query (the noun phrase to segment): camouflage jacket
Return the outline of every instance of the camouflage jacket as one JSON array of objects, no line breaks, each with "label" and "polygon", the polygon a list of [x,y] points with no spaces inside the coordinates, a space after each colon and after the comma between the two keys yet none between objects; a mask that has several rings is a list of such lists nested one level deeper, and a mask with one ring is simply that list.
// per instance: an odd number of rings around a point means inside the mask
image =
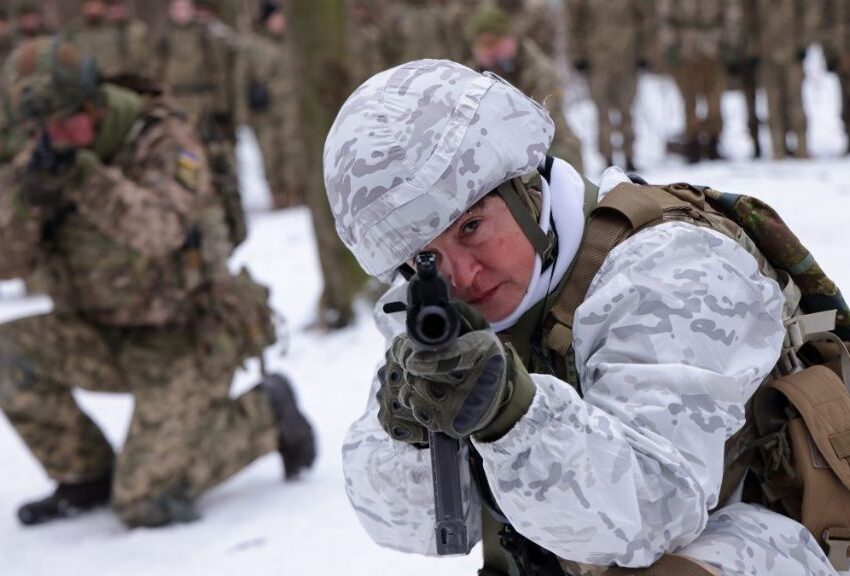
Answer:
[{"label": "camouflage jacket", "polygon": [[237,108],[238,70],[237,65],[238,43],[229,28],[222,24],[211,26],[196,23],[185,26],[168,26],[156,43],[156,78],[171,87],[171,95],[178,108],[187,113],[194,122],[211,114],[232,115]]},{"label": "camouflage jacket", "polygon": [[756,8],[759,25],[758,48],[759,58],[763,61],[773,62],[779,64],[789,64],[795,62],[798,53],[806,47],[806,22],[803,10],[803,0],[756,0]]},{"label": "camouflage jacket", "polygon": [[[723,573],[834,574],[821,550],[800,525],[762,509],[739,504],[710,513],[717,505],[724,468],[724,444],[745,422],[744,404],[775,365],[784,336],[783,297],[776,283],[760,273],[756,259],[737,242],[714,231],[681,222],[667,222],[633,235],[608,254],[575,318],[573,340],[582,393],[561,374],[532,373],[537,392],[529,410],[503,437],[491,443],[471,441],[482,460],[488,487],[504,515],[523,536],[571,563],[646,567],[667,551],[675,551],[723,568]],[[366,412],[349,430],[342,450],[347,494],[364,527],[378,544],[408,552],[436,554],[430,453],[390,439],[378,423],[376,392],[381,384],[374,379]],[[404,284],[394,287],[376,307],[376,321],[389,342],[404,330],[403,315],[385,315],[380,305],[404,297]],[[472,543],[481,538],[481,496],[475,483],[465,479],[464,498]],[[575,185],[552,196],[553,201],[583,192]],[[555,218],[559,236],[568,234],[566,223]]]},{"label": "camouflage jacket", "polygon": [[824,50],[828,59],[843,59],[847,61],[846,65],[850,70],[850,3],[846,0],[825,0],[823,8],[822,33]]},{"label": "camouflage jacket", "polygon": [[252,113],[263,113],[273,115],[277,117],[286,116],[287,107],[291,108],[297,105],[295,73],[289,47],[284,38],[275,38],[263,33],[256,33],[249,36],[244,45],[243,52],[245,68],[245,90],[247,90],[250,110],[250,91],[262,87],[268,96],[268,108],[264,110],[253,109]]},{"label": "camouflage jacket", "polygon": [[438,4],[419,0],[407,0],[391,3],[388,9],[388,31],[392,31],[391,45],[395,46],[393,65],[418,59],[429,58],[441,59],[451,57],[451,42],[448,36],[447,24],[442,8]]},{"label": "camouflage jacket", "polygon": [[646,16],[644,12],[645,3],[641,0],[615,0],[607,2],[595,2],[591,0],[581,0],[570,3],[570,12],[568,21],[570,28],[570,45],[571,57],[577,61],[585,61],[602,72],[613,67],[620,69],[624,67],[635,68],[638,60],[646,57],[643,35],[645,27],[644,21]]},{"label": "camouflage jacket", "polygon": [[732,28],[734,23],[729,17],[729,10],[734,0],[715,0],[711,1],[695,0],[659,0],[657,4],[660,42],[667,64],[672,65],[701,58],[720,58],[736,32]]},{"label": "camouflage jacket", "polygon": [[510,73],[499,74],[522,92],[545,106],[548,110],[555,125],[555,133],[550,151],[551,155],[569,160],[580,168],[580,158],[575,158],[569,139],[576,140],[566,120],[564,109],[564,94],[554,62],[529,38],[521,42],[516,58],[514,70]]},{"label": "camouflage jacket", "polygon": [[[0,197],[0,263],[12,262],[18,274],[37,268],[39,285],[54,299],[56,309],[73,312],[98,323],[115,326],[159,325],[184,322],[190,313],[192,294],[200,287],[227,277],[227,258],[231,251],[223,209],[212,190],[205,152],[187,123],[162,100],[154,99],[144,103],[133,114],[118,149],[88,165],[85,179],[70,178],[62,189],[59,204],[50,208],[33,208],[26,200],[29,191],[24,185],[30,149],[21,152],[6,180],[12,184]],[[106,85],[105,92],[112,99],[127,100],[126,91]]]},{"label": "camouflage jacket", "polygon": [[65,34],[68,40],[77,45],[84,53],[92,55],[96,60],[99,70],[104,77],[112,77],[124,74],[131,74],[146,76],[152,72],[148,28],[143,22],[135,20],[121,25],[108,23],[94,24],[82,22],[71,27]]}]

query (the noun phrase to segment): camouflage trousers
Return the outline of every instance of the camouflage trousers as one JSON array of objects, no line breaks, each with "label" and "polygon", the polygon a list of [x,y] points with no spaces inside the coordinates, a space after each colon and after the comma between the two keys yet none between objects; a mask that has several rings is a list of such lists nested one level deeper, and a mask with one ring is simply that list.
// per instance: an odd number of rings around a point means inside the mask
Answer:
[{"label": "camouflage trousers", "polygon": [[[686,142],[698,141],[701,135],[705,135],[711,139],[719,138],[723,125],[721,110],[721,97],[725,88],[725,69],[719,59],[705,57],[698,60],[683,62],[673,70],[673,76],[683,96],[686,122],[685,137]],[[704,117],[700,117],[698,110],[700,97],[705,100],[707,111]]]},{"label": "camouflage trousers", "polygon": [[637,81],[635,69],[618,71],[611,66],[598,69],[592,69],[588,79],[589,90],[598,110],[598,143],[600,152],[609,162],[613,155],[612,134],[613,129],[611,115],[615,111],[619,116],[619,130],[622,136],[622,144],[623,152],[628,159],[633,158],[633,148],[635,136],[633,126],[631,109],[636,95]]},{"label": "camouflage trousers", "polygon": [[794,133],[796,138],[795,156],[800,157],[808,157],[806,118],[803,105],[802,95],[803,73],[802,64],[798,62],[784,63],[766,61],[759,63],[759,82],[766,92],[768,104],[770,132],[774,158],[784,158],[789,149],[786,139],[788,132]]},{"label": "camouflage trousers", "polygon": [[279,209],[302,205],[305,201],[303,195],[303,179],[298,179],[299,167],[303,173],[304,160],[300,152],[300,138],[293,121],[282,114],[272,111],[268,113],[256,113],[251,115],[249,122],[256,135],[262,157],[264,170],[275,208]]},{"label": "camouflage trousers", "polygon": [[[271,406],[263,391],[256,388],[233,400],[229,396],[232,376],[241,360],[235,341],[223,331],[213,332],[188,329],[141,328],[125,329],[99,326],[69,315],[57,313],[23,319],[0,326],[0,408],[52,480],[69,483],[96,479],[113,470],[112,506],[128,526],[163,524],[169,499],[176,495],[190,501],[276,447],[276,426]],[[75,388],[105,392],[130,392],[134,398],[134,411],[123,449],[117,457],[101,431],[76,403],[71,391]]]}]

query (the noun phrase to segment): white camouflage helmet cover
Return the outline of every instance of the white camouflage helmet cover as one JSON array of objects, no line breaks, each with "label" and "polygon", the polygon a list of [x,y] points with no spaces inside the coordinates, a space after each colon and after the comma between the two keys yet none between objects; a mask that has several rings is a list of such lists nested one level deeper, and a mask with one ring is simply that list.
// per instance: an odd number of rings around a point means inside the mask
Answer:
[{"label": "white camouflage helmet cover", "polygon": [[326,139],[323,161],[326,190],[339,236],[367,272],[388,282],[395,270],[444,231],[471,206],[504,181],[533,171],[544,159],[554,133],[554,125],[546,109],[497,76],[480,74],[460,64],[445,60],[418,60],[381,72],[360,85],[342,107]]}]

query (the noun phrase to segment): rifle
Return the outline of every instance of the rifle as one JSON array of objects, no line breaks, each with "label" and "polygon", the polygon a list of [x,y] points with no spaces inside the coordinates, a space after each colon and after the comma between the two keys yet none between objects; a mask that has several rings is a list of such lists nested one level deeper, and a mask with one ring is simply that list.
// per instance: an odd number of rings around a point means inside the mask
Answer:
[{"label": "rifle", "polygon": [[[406,323],[408,335],[417,350],[436,351],[449,345],[459,336],[460,326],[459,315],[451,303],[447,282],[439,275],[436,266],[436,256],[431,252],[421,252],[415,258],[416,273],[409,281]],[[468,535],[464,517],[460,476],[461,442],[442,433],[429,432],[429,439],[435,500],[436,548],[439,555],[467,554],[469,550]]]}]

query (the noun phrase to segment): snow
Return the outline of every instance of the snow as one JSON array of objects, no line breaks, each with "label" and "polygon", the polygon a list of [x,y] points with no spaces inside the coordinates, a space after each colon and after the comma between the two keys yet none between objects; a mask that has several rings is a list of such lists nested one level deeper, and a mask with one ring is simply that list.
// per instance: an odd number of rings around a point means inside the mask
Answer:
[{"label": "snow", "polygon": [[[0,576],[76,576],[176,574],[182,576],[329,574],[365,575],[380,574],[474,574],[480,563],[479,548],[466,558],[428,559],[381,549],[366,536],[345,498],[340,452],[344,431],[365,406],[368,383],[384,349],[365,302],[360,304],[357,325],[329,336],[311,329],[322,282],[308,213],[304,208],[268,214],[269,199],[252,136],[244,132],[239,152],[246,205],[251,213],[251,236],[234,258],[233,267],[247,266],[257,279],[271,286],[273,306],[287,319],[279,325],[282,342],[265,355],[270,368],[290,374],[298,388],[302,404],[318,429],[320,453],[317,467],[297,482],[283,483],[278,455],[268,455],[199,501],[202,521],[159,530],[126,530],[108,510],[40,527],[21,529],[15,518],[16,507],[24,500],[48,493],[53,487],[4,419],[0,419]],[[834,77],[825,73],[820,53],[814,50],[808,59],[805,92],[813,160],[751,161],[741,94],[729,92],[722,101],[726,123],[721,149],[732,159],[690,167],[663,155],[664,140],[681,129],[681,100],[669,80],[653,76],[643,77],[635,114],[639,140],[636,161],[650,182],[688,181],[760,197],[773,205],[803,240],[833,279],[850,291],[847,240],[840,232],[850,213],[850,160],[839,155],[847,142],[839,122],[838,88]],[[77,392],[80,403],[103,428],[113,445],[121,446],[133,403],[128,396]],[[595,149],[595,111],[576,80],[569,88],[572,95],[570,121],[584,142],[589,175],[596,178],[604,166]],[[20,282],[0,283],[0,322],[50,310],[48,298],[26,298]],[[234,393],[248,389],[258,378],[258,367],[254,361],[236,375]],[[762,142],[769,147],[769,136],[763,127]]]}]

